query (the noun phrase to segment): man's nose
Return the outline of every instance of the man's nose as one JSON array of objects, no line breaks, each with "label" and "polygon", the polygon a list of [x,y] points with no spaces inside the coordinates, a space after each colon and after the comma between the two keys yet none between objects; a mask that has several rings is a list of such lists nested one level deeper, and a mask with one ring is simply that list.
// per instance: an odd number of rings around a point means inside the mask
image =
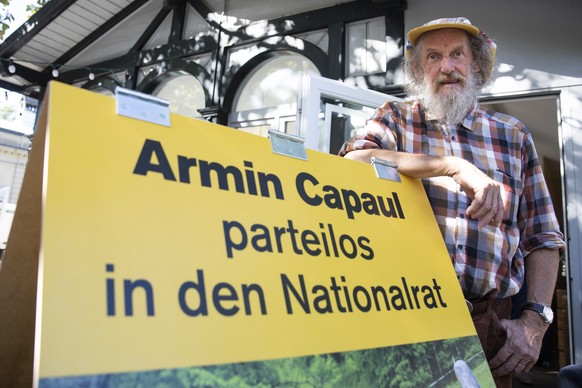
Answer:
[{"label": "man's nose", "polygon": [[443,72],[445,74],[450,74],[454,69],[454,65],[451,59],[451,58],[445,56],[441,61],[441,72]]}]

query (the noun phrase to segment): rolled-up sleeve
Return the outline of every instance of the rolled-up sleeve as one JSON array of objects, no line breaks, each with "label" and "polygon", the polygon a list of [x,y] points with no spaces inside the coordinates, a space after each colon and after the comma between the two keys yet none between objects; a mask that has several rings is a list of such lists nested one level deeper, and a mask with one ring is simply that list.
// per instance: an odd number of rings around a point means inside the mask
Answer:
[{"label": "rolled-up sleeve", "polygon": [[565,249],[565,243],[555,213],[551,197],[549,193],[532,139],[528,132],[523,153],[524,157],[524,172],[522,178],[524,182],[524,188],[520,202],[520,208],[518,218],[521,228],[522,234],[520,240],[521,244],[520,248],[525,256],[537,249],[545,248],[550,249],[558,249],[561,255]]},{"label": "rolled-up sleeve", "polygon": [[357,130],[355,136],[344,143],[338,154],[344,156],[351,151],[378,148],[383,149],[396,150],[396,139],[394,131],[393,133],[394,123],[392,114],[393,112],[391,105],[387,102],[375,111],[374,115],[370,118],[365,126]]}]

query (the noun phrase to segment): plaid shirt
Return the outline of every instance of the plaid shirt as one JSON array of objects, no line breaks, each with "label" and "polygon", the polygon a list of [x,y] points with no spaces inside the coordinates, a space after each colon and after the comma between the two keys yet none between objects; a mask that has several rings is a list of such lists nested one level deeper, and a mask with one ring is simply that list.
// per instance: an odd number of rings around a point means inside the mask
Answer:
[{"label": "plaid shirt", "polygon": [[340,155],[358,149],[381,148],[416,153],[444,156],[450,155],[462,158],[472,163],[490,177],[504,185],[506,206],[501,227],[486,226],[479,230],[477,221],[466,216],[466,210],[471,200],[451,177],[439,177],[423,179],[425,189],[466,299],[477,298],[493,291],[497,297],[507,297],[517,293],[524,282],[524,258],[533,251],[540,248],[564,249],[565,245],[553,208],[530,132],[521,122],[510,116],[490,111],[484,111],[477,106],[465,119],[461,125],[443,125],[427,117],[423,108],[416,101],[406,102],[388,102],[378,109],[367,125],[342,147]]}]

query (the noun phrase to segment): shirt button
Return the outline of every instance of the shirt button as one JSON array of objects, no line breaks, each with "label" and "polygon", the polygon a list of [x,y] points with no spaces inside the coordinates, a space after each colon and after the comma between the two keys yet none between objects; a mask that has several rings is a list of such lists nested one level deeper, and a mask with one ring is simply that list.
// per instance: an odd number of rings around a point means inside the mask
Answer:
[{"label": "shirt button", "polygon": [[465,217],[464,213],[460,213],[459,216],[459,218],[464,219]]},{"label": "shirt button", "polygon": [[464,250],[464,246],[462,245],[457,245],[457,249],[460,251],[463,251]]},{"label": "shirt button", "polygon": [[456,141],[456,137],[455,136],[451,136],[451,140],[454,141]]}]

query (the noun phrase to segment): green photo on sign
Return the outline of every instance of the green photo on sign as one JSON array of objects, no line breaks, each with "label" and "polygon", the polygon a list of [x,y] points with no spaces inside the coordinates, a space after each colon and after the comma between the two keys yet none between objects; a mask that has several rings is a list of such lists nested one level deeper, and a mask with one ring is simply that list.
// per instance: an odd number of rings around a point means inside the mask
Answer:
[{"label": "green photo on sign", "polygon": [[328,354],[245,363],[140,372],[87,376],[81,377],[41,379],[40,388],[105,387],[283,387],[307,388],[312,387],[454,387],[470,386],[495,387],[487,363],[477,337],[463,337],[453,339],[341,353]]}]

